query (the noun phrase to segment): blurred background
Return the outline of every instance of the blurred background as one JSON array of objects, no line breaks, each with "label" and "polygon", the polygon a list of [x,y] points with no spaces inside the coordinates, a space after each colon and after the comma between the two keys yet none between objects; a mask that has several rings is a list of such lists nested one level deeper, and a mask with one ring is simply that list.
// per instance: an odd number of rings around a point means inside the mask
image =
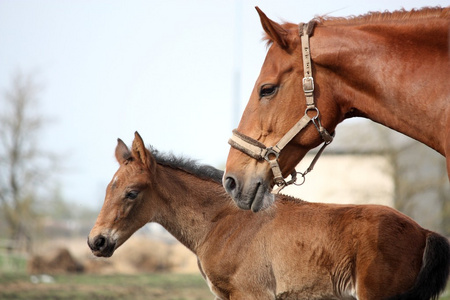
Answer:
[{"label": "blurred background", "polygon": [[[46,291],[33,292],[37,283],[61,281],[65,287],[75,283],[57,274],[94,274],[83,281],[86,285],[104,277],[95,274],[131,274],[167,272],[194,274],[187,286],[198,286],[201,292],[178,296],[187,299],[211,298],[206,286],[199,277],[194,256],[157,225],[149,225],[142,229],[110,259],[93,259],[86,244],[86,237],[102,205],[105,189],[117,168],[114,152],[118,137],[130,144],[137,129],[146,142],[160,150],[190,157],[223,170],[229,147],[227,143],[232,129],[236,127],[259,72],[267,50],[262,38],[262,29],[254,6],[258,6],[274,21],[305,22],[318,15],[351,16],[374,11],[420,8],[426,6],[448,6],[450,2],[441,0],[339,1],[322,0],[310,1],[235,0],[231,1],[168,1],[0,0],[0,296],[13,298],[19,295],[44,300]],[[450,236],[450,190],[444,158],[432,150],[402,135],[365,120],[347,120],[337,128],[337,139],[329,146],[304,185],[283,191],[310,201],[353,203],[380,203],[392,206],[412,217],[423,226]],[[173,287],[172,277],[164,277],[165,287]],[[164,288],[152,295],[163,300]],[[91,299],[100,296],[86,286]],[[306,158],[299,169],[303,171],[311,158]],[[131,300],[140,298],[132,293]],[[175,286],[184,287],[178,280]],[[115,292],[127,294],[129,290]]]}]

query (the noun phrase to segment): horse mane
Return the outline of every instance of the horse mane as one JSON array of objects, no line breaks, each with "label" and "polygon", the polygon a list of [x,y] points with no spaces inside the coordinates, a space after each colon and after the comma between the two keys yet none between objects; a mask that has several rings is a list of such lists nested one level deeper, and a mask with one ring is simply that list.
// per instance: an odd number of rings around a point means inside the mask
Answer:
[{"label": "horse mane", "polygon": [[216,182],[221,184],[224,171],[215,168],[209,165],[203,164],[198,163],[197,160],[192,159],[184,157],[174,155],[173,153],[162,153],[150,145],[149,150],[152,154],[158,164],[166,166],[174,169],[178,169],[186,172],[200,178],[205,179],[210,179]]},{"label": "horse mane", "polygon": [[[155,159],[158,164],[172,168],[184,171],[190,174],[203,179],[210,179],[217,183],[222,184],[222,180],[224,172],[223,170],[220,170],[212,166],[198,163],[198,161],[193,159],[176,155],[172,153],[163,153],[159,151],[150,145],[149,150]],[[304,204],[309,202],[303,200],[286,194],[281,193],[277,195],[278,201],[285,202],[291,202],[297,204]]]},{"label": "horse mane", "polygon": [[371,23],[389,21],[394,21],[417,20],[431,18],[450,18],[450,7],[425,7],[420,9],[413,9],[409,11],[403,9],[391,12],[387,11],[383,12],[371,12],[358,16],[343,17],[339,17],[317,16],[315,19],[319,25],[349,25],[367,23]]},{"label": "horse mane", "polygon": [[[404,9],[398,10],[391,12],[387,11],[383,12],[369,12],[369,13],[357,16],[342,17],[322,16],[317,16],[312,20],[318,25],[350,25],[394,21],[417,20],[431,18],[444,18],[442,19],[450,18],[450,7],[443,7],[438,6],[436,7],[424,7],[420,9],[413,9],[408,11]],[[273,40],[264,32],[262,40],[266,42],[266,47],[268,48],[273,44]],[[298,25],[288,22],[286,22],[280,25],[288,31],[297,26]]]},{"label": "horse mane", "polygon": [[280,201],[287,202],[291,202],[297,204],[305,204],[310,202],[303,200],[299,198],[294,197],[290,195],[285,194],[282,192],[277,195],[277,201],[282,200]]}]

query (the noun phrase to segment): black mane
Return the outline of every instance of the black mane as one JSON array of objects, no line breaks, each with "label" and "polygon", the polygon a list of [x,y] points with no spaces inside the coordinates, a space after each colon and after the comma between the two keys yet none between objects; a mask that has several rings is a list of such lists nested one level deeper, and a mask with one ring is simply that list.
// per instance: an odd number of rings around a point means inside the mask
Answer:
[{"label": "black mane", "polygon": [[[172,153],[164,153],[160,152],[152,146],[149,146],[149,150],[155,159],[158,164],[162,165],[167,166],[174,169],[179,169],[202,179],[209,179],[222,185],[222,180],[224,172],[223,170],[220,170],[212,166],[198,163],[197,160],[176,155]],[[298,204],[303,204],[307,203],[306,201],[296,198],[292,196],[280,193],[280,194],[276,196],[278,201],[287,202],[292,202]]]},{"label": "black mane", "polygon": [[180,169],[193,175],[203,179],[210,179],[221,184],[224,171],[215,168],[209,165],[199,164],[196,160],[184,157],[179,157],[171,153],[161,153],[150,145],[149,149],[152,155],[154,156],[157,163],[166,166],[176,169]]}]

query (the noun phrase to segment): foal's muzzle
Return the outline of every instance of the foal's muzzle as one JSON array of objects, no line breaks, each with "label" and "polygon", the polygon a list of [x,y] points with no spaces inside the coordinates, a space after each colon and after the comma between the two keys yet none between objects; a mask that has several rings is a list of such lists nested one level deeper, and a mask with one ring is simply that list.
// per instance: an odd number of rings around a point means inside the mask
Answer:
[{"label": "foal's muzzle", "polygon": [[102,235],[98,235],[91,239],[88,236],[88,240],[87,242],[93,254],[99,257],[111,257],[113,254],[116,248],[116,241],[115,241],[108,237],[106,237]]}]

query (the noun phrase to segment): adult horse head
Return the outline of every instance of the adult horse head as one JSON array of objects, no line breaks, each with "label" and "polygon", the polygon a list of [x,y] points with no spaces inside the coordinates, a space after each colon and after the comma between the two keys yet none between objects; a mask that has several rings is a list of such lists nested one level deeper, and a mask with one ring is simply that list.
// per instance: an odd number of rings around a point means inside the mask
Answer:
[{"label": "adult horse head", "polygon": [[258,78],[238,127],[230,141],[231,146],[224,176],[224,187],[241,208],[257,211],[275,201],[271,191],[275,184],[281,186],[287,185],[284,178],[295,171],[295,167],[309,151],[324,142],[329,143],[337,125],[348,117],[365,117],[398,131],[426,144],[447,157],[447,168],[450,175],[450,86],[448,82],[450,66],[448,41],[450,22],[450,8],[429,8],[411,12],[377,13],[348,19],[336,18],[314,20],[306,24],[279,24],[271,20],[257,8],[270,47]]}]

